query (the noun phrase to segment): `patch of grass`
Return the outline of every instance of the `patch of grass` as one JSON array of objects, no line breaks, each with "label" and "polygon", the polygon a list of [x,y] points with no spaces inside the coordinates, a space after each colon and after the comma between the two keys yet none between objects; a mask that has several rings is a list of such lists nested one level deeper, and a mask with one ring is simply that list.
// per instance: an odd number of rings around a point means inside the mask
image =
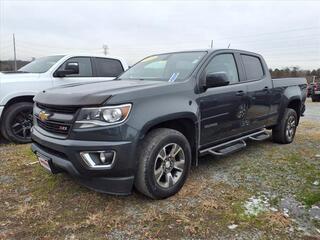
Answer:
[{"label": "patch of grass", "polygon": [[316,163],[311,161],[308,161],[300,157],[295,155],[291,155],[290,161],[295,165],[294,169],[297,175],[302,181],[300,181],[300,185],[298,189],[297,194],[298,200],[302,201],[306,206],[311,207],[312,205],[320,203],[320,190],[319,186],[314,186],[313,183],[315,180],[320,181],[320,170]]},{"label": "patch of grass", "polygon": [[317,189],[313,191],[311,189],[307,189],[303,191],[298,195],[299,199],[305,203],[307,207],[311,207],[312,205],[319,204],[320,202],[320,190],[318,189]]}]

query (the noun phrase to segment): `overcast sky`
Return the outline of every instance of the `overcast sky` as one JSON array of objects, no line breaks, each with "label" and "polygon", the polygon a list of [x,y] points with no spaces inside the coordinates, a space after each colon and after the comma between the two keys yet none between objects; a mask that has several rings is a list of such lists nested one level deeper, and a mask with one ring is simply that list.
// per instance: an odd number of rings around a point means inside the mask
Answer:
[{"label": "overcast sky", "polygon": [[99,54],[103,54],[102,45],[108,44],[108,54],[122,57],[131,64],[149,54],[170,51],[209,48],[211,39],[214,39],[214,48],[227,48],[230,42],[230,48],[237,48],[257,52],[264,55],[270,67],[300,66],[305,69],[320,68],[320,2],[316,1],[193,1],[64,1],[18,1],[0,0],[0,60],[13,59],[12,33],[16,35],[17,58],[29,60],[33,57],[37,57],[60,53],[74,53],[79,52]]}]

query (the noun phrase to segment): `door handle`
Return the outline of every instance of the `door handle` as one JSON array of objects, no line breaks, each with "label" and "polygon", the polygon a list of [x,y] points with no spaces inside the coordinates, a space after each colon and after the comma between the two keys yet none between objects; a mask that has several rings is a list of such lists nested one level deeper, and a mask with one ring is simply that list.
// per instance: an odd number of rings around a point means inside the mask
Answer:
[{"label": "door handle", "polygon": [[241,90],[236,92],[236,96],[243,96],[245,94],[244,91]]},{"label": "door handle", "polygon": [[265,91],[269,91],[269,87],[267,86],[265,86],[263,90]]}]

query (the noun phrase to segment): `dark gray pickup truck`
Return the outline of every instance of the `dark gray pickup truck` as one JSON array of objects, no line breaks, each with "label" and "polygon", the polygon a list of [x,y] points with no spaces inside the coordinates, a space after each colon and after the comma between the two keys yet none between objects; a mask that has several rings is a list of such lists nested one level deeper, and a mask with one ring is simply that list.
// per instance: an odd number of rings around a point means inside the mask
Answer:
[{"label": "dark gray pickup truck", "polygon": [[221,156],[245,148],[247,140],[260,141],[269,137],[268,129],[272,129],[272,135],[274,142],[285,144],[293,142],[297,125],[305,107],[307,81],[303,78],[271,79],[267,66],[262,56],[251,52],[227,49],[214,50],[190,51],[161,54],[148,57],[139,62],[113,81],[71,85],[50,89],[39,93],[34,99],[34,126],[32,130],[32,150],[38,157],[40,164],[52,173],[67,172],[89,188],[103,192],[117,194],[130,194],[133,188],[154,199],[166,198],[178,192],[183,185],[192,165],[197,165],[199,156],[209,154]]}]

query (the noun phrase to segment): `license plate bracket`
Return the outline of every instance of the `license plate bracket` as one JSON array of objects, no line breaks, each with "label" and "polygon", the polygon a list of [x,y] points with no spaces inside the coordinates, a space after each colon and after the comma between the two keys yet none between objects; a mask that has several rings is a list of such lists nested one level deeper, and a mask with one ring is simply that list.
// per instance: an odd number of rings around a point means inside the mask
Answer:
[{"label": "license plate bracket", "polygon": [[42,155],[42,154],[37,153],[37,157],[39,162],[41,166],[47,170],[48,172],[52,173],[52,168],[51,170],[50,163],[51,159],[47,157]]}]

